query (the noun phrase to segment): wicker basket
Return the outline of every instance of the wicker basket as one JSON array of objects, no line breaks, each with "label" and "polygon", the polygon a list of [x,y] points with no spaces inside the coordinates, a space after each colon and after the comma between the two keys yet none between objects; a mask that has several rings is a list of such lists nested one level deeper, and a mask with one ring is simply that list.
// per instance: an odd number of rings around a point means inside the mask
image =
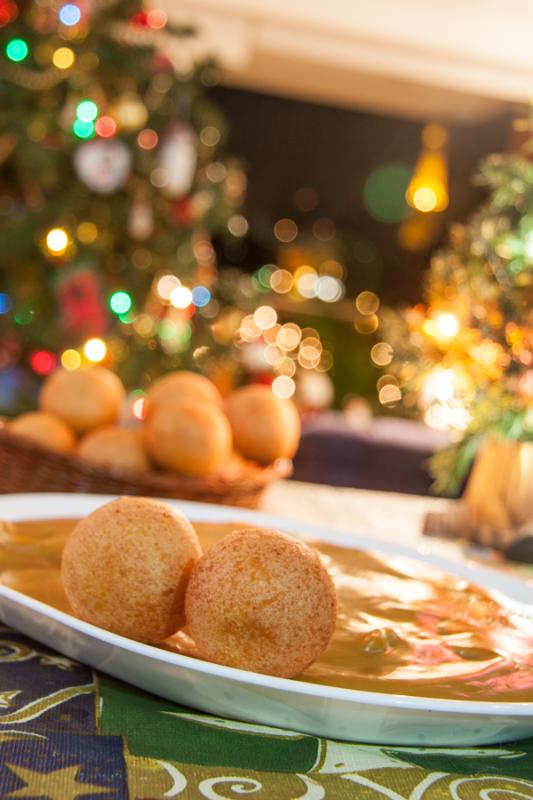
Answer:
[{"label": "wicker basket", "polygon": [[265,468],[249,462],[239,461],[229,465],[225,472],[208,478],[191,477],[157,471],[143,472],[126,471],[89,463],[75,456],[54,452],[27,439],[11,433],[5,428],[0,430],[0,493],[39,492],[78,492],[163,497],[247,507],[256,507],[263,491],[270,483],[278,479],[288,477],[292,471],[292,462],[281,459]]}]

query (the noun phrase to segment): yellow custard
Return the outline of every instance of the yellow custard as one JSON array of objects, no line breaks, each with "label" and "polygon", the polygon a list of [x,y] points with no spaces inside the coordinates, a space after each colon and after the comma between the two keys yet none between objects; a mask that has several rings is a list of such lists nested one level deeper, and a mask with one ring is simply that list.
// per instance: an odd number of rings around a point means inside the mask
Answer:
[{"label": "yellow custard", "polygon": [[[339,614],[335,633],[325,653],[297,679],[346,688],[408,695],[487,701],[533,702],[533,618],[511,613],[480,588],[416,560],[343,548],[321,542],[317,545],[335,582],[339,601]],[[60,582],[59,567],[63,544],[76,520],[45,520],[19,523],[0,523],[0,581],[10,587],[62,610],[69,610]],[[223,523],[193,523],[204,550],[228,533],[242,525]],[[182,632],[165,643],[168,649],[195,656],[194,644]]]}]

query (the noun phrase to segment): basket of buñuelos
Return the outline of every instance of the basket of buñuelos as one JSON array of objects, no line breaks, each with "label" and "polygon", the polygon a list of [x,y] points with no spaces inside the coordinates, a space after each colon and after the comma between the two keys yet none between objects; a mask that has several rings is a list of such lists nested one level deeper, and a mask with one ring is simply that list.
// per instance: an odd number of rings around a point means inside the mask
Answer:
[{"label": "basket of bu\u00f1uelos", "polygon": [[239,388],[223,400],[215,386],[206,377],[185,371],[168,373],[149,387],[145,402],[145,419],[134,427],[119,423],[125,400],[124,388],[115,374],[101,366],[72,371],[58,370],[45,381],[39,397],[39,409],[3,422],[0,428],[0,492],[83,492],[167,497],[248,507],[256,506],[264,489],[275,480],[289,476],[292,468],[291,458],[298,445],[300,429],[298,414],[292,402],[276,398],[269,387],[256,385]]}]

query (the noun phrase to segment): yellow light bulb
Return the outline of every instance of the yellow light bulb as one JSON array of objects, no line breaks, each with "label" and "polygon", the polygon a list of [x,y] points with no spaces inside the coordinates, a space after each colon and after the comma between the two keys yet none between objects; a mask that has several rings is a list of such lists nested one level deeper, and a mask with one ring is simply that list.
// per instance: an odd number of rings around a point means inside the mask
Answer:
[{"label": "yellow light bulb", "polygon": [[438,334],[443,338],[450,339],[456,336],[459,331],[459,322],[456,316],[452,313],[446,312],[447,313],[442,313],[435,316],[435,323]]},{"label": "yellow light bulb", "polygon": [[414,207],[421,212],[426,213],[433,211],[437,207],[438,199],[434,190],[426,186],[422,186],[414,192],[412,200]]},{"label": "yellow light bulb", "polygon": [[447,163],[444,151],[440,149],[424,149],[420,155],[406,193],[407,202],[413,207],[422,213],[437,212],[443,211],[448,206],[448,174]]},{"label": "yellow light bulb", "polygon": [[104,359],[107,353],[107,347],[104,341],[99,338],[90,338],[85,344],[83,349],[85,357],[90,361],[94,363],[98,363]]},{"label": "yellow light bulb", "polygon": [[188,287],[182,286],[178,286],[170,293],[170,302],[175,308],[182,309],[188,308],[192,302],[192,292]]},{"label": "yellow light bulb", "polygon": [[69,242],[69,238],[67,232],[62,228],[53,228],[46,234],[46,246],[49,252],[54,255],[62,255],[67,249]]},{"label": "yellow light bulb", "polygon": [[81,363],[81,357],[77,350],[71,349],[67,349],[62,353],[61,358],[61,363],[64,368],[68,370],[72,371],[80,367]]},{"label": "yellow light bulb", "polygon": [[53,65],[59,69],[66,69],[70,68],[73,64],[75,59],[74,52],[70,48],[66,47],[60,47],[54,51],[52,58]]}]

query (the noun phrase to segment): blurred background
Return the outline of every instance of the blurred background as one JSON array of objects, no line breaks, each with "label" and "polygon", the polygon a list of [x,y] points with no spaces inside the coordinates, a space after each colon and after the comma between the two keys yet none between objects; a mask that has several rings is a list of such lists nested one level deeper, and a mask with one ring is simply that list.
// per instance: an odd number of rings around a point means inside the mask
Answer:
[{"label": "blurred background", "polygon": [[225,393],[244,382],[269,383],[278,397],[295,399],[304,415],[304,438],[296,462],[297,477],[334,483],[426,493],[431,485],[426,460],[445,446],[455,446],[453,458],[434,462],[440,491],[459,492],[471,459],[459,448],[493,424],[524,439],[530,436],[531,366],[532,167],[530,159],[533,7],[525,0],[434,0],[376,0],[371,5],[350,1],[200,0],[143,5],[129,0],[83,4],[2,0],[2,102],[0,140],[1,273],[0,404],[5,415],[32,408],[40,381],[59,364],[73,370],[86,363],[102,363],[119,372],[128,385],[132,414],[141,415],[143,393],[152,378],[172,368],[191,367],[207,374]]}]

